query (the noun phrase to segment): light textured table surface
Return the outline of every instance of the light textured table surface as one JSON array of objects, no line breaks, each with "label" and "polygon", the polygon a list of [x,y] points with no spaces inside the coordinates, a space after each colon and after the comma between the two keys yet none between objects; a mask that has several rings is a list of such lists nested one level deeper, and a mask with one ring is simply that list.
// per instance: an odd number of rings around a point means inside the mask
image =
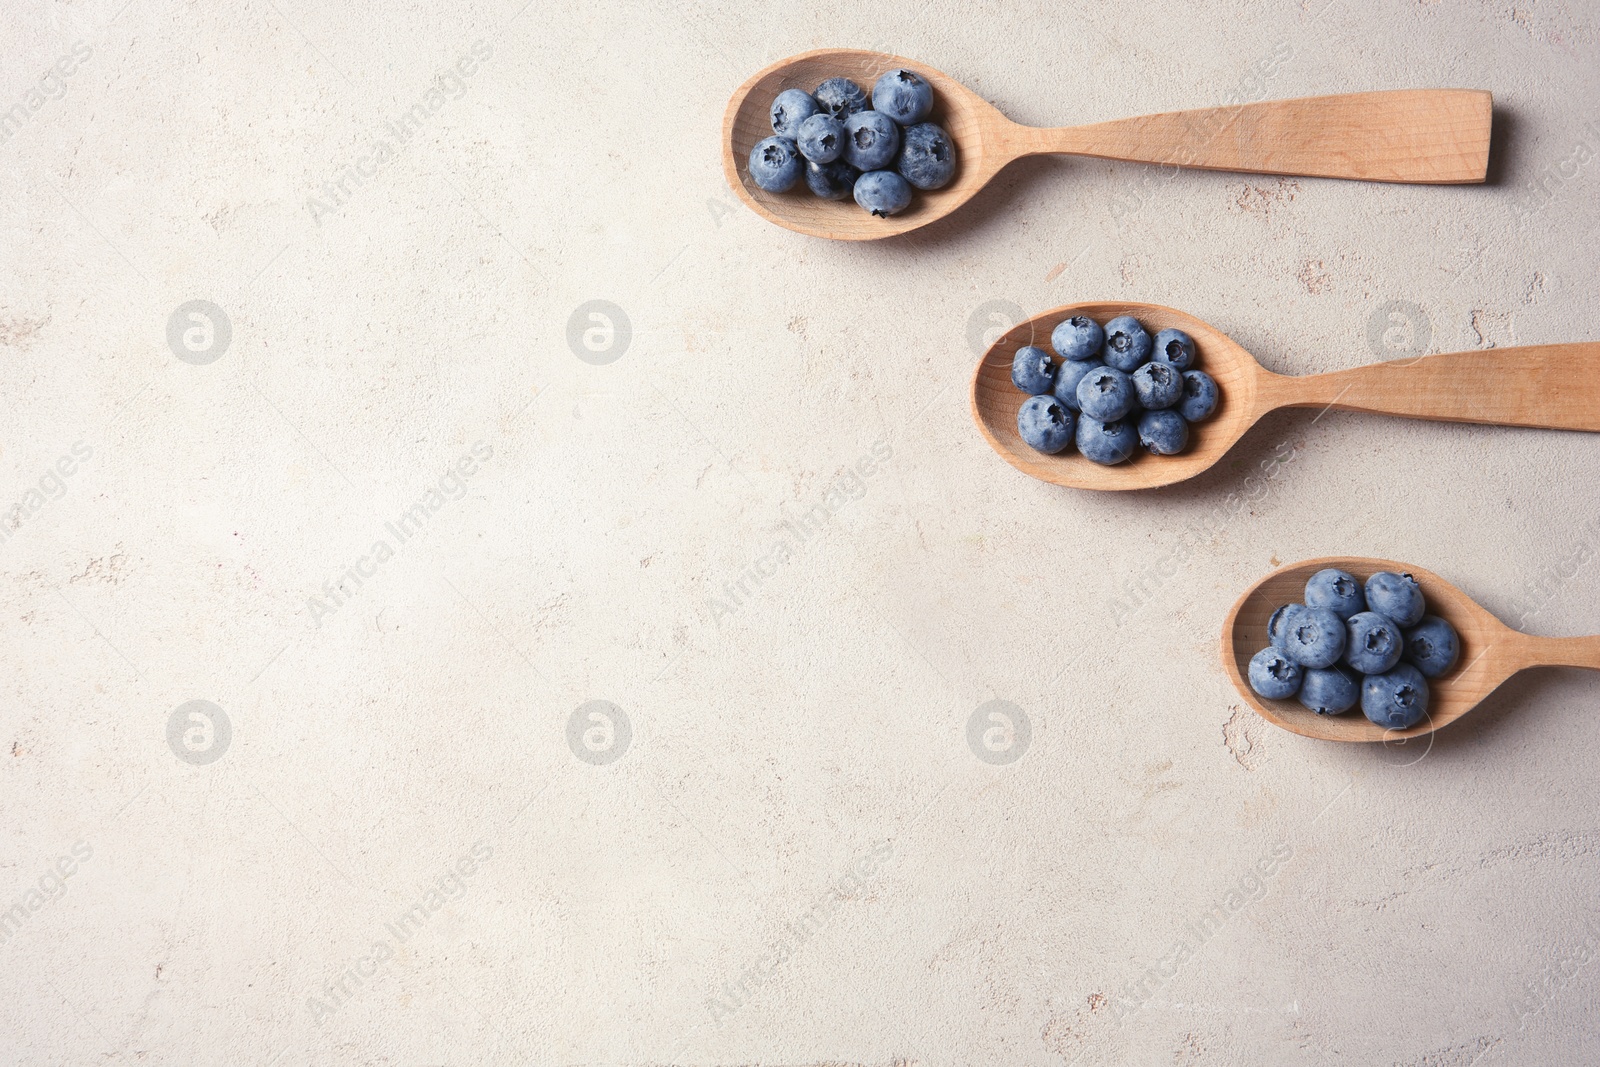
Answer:
[{"label": "light textured table surface", "polygon": [[[1535,634],[1600,633],[1600,438],[1298,411],[1272,416],[1206,477],[1147,495],[1090,495],[1027,480],[988,450],[968,417],[967,382],[982,344],[1017,317],[1081,299],[1143,299],[1198,314],[1284,373],[1338,369],[1419,351],[1600,339],[1595,283],[1600,155],[1600,31],[1592,4],[1138,2],[1118,5],[803,4],[785,10],[497,0],[441,4],[13,0],[4,10],[3,219],[0,633],[8,652],[0,737],[0,1060],[25,1064],[1284,1064],[1576,1064],[1600,1061],[1599,677],[1555,670],[1521,676],[1428,746],[1341,747],[1281,733],[1244,710],[1218,667],[1219,621],[1239,591],[1277,563],[1342,552],[1415,561]],[[1019,163],[955,218],[897,241],[848,246],[797,237],[738,207],[720,172],[718,132],[733,87],[775,58],[823,45],[883,47],[952,73],[1023,123],[1069,124],[1241,100],[1434,85],[1492,89],[1498,111],[1489,185],[1418,187],[1261,178],[1050,158]],[[1011,749],[985,707],[998,699],[1014,705]]]}]

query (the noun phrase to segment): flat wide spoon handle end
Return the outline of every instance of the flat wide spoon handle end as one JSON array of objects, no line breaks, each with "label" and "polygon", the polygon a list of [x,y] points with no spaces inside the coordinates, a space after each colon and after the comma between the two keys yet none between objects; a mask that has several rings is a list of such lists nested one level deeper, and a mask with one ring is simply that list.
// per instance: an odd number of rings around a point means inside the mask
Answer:
[{"label": "flat wide spoon handle end", "polygon": [[1464,89],[1415,89],[1321,96],[1167,113],[1060,129],[1021,129],[1016,147],[1019,154],[1060,153],[1212,170],[1403,183],[1472,183],[1485,181],[1492,120],[1492,96],[1488,91]]},{"label": "flat wide spoon handle end", "polygon": [[1600,376],[1590,372],[1600,361],[1600,342],[1500,348],[1436,355],[1381,363],[1330,373],[1300,377],[1270,376],[1266,391],[1267,406],[1327,407],[1446,421],[1600,432]]}]

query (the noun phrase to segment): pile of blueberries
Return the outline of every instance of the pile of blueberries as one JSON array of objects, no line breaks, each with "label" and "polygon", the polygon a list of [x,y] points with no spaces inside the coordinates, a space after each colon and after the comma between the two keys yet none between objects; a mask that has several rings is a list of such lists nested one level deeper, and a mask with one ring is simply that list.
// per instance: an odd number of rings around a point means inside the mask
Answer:
[{"label": "pile of blueberries", "polygon": [[1418,723],[1427,712],[1429,697],[1428,679],[1437,679],[1455,667],[1459,654],[1459,639],[1453,627],[1442,618],[1426,614],[1426,602],[1413,575],[1377,572],[1363,585],[1350,573],[1332,567],[1318,572],[1307,582],[1304,604],[1287,604],[1272,614],[1268,627],[1270,646],[1253,655],[1248,668],[1248,680],[1255,693],[1272,700],[1297,696],[1304,706],[1320,715],[1340,715],[1360,703],[1363,712],[1374,724],[1390,729],[1406,729]]},{"label": "pile of blueberries", "polygon": [[895,69],[877,79],[870,98],[856,82],[843,77],[827,78],[812,94],[791,87],[778,94],[770,109],[774,134],[753,146],[747,169],[758,187],[769,192],[786,192],[802,180],[817,197],[838,201],[852,195],[859,206],[880,218],[903,212],[912,202],[912,189],[937,190],[953,179],[957,155],[948,133],[936,123],[925,121],[933,108],[933,89],[926,79],[907,69]]},{"label": "pile of blueberries", "polygon": [[1211,416],[1219,400],[1218,386],[1211,376],[1193,367],[1197,352],[1191,336],[1177,329],[1160,330],[1153,339],[1135,318],[1124,314],[1101,326],[1086,316],[1069,317],[1054,328],[1050,342],[1061,362],[1043,349],[1030,345],[1019,348],[1012,361],[1012,384],[1030,395],[1017,412],[1018,430],[1025,443],[1046,454],[1060,453],[1075,441],[1082,456],[1108,466],[1127,460],[1140,444],[1154,455],[1176,455],[1188,445],[1189,425]]}]

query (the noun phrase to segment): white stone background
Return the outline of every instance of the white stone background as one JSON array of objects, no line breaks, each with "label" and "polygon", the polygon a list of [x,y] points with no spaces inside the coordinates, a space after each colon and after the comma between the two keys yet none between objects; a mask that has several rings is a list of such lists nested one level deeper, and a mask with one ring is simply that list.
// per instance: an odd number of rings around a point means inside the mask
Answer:
[{"label": "white stone background", "polygon": [[[903,0],[765,8],[493,0],[431,4],[15,0],[4,8],[4,106],[81,40],[91,55],[5,142],[0,330],[7,412],[0,444],[8,539],[0,547],[5,678],[0,903],[26,914],[0,947],[0,1059],[21,1064],[183,1064],[1574,1064],[1600,1061],[1600,966],[1581,962],[1595,942],[1597,678],[1554,669],[1520,676],[1427,748],[1346,747],[1289,736],[1244,711],[1218,666],[1218,626],[1237,593],[1277,563],[1343,552],[1415,561],[1537,634],[1600,633],[1592,545],[1600,440],[1583,435],[1294,412],[1269,418],[1210,474],[1165,492],[1094,496],[1028,480],[988,450],[967,414],[973,335],[1007,324],[992,300],[1036,313],[1073,300],[1126,298],[1175,305],[1222,327],[1275,370],[1305,374],[1385,359],[1368,323],[1391,300],[1420,307],[1435,351],[1600,338],[1594,282],[1599,163],[1570,164],[1581,141],[1600,147],[1596,12],[1590,4],[1137,2],[1103,7]],[[897,241],[834,245],[776,229],[737,204],[719,169],[719,123],[733,87],[773,59],[823,45],[885,46],[955,75],[1021,122],[1060,125],[1219,103],[1241,85],[1270,98],[1385,88],[1467,86],[1495,92],[1497,125],[1489,185],[1418,187],[1264,178],[1053,158],[1016,165],[954,219]],[[346,605],[313,621],[309,600],[480,440],[493,456]],[[894,452],[854,500],[730,616],[709,605],[878,441]],[[480,40],[492,54],[395,158],[317,220],[307,205]],[[1129,1018],[1117,1000],[1275,846],[1293,857]],[[328,990],[474,845],[493,853],[450,900],[330,1012]],[[964,740],[968,716],[991,698],[1023,708],[1032,744],[1009,766],[979,762]],[[593,767],[568,750],[568,717],[592,698],[620,705],[634,734],[620,759]],[[591,366],[568,347],[568,317],[592,298],[622,307],[633,329],[621,359]],[[200,698],[225,710],[232,742],[214,763],[180,761],[166,739],[172,710]],[[167,319],[194,298],[223,308],[233,339],[207,366],[175,359]],[[1295,457],[1220,526],[1209,519],[1286,443]],[[1125,587],[1184,544],[1183,562],[1130,617]],[[821,900],[816,932],[775,967],[770,953]],[[875,846],[890,856],[840,900],[832,887]],[[80,441],[92,453],[51,497],[50,469]],[[1516,205],[1541,175],[1555,191],[1529,218]],[[58,885],[49,874],[75,846],[92,854]]]}]

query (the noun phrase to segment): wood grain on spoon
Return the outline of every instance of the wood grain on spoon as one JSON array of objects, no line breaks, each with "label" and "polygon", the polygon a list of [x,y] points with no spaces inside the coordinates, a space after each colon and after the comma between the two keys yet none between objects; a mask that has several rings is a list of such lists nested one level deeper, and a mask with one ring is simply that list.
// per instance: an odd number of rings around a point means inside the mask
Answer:
[{"label": "wood grain on spoon", "polygon": [[[871,240],[910,231],[957,210],[1010,162],[1027,155],[1058,153],[1214,170],[1411,183],[1470,183],[1485,179],[1491,126],[1491,94],[1481,90],[1417,89],[1314,97],[1175,112],[1058,129],[1033,128],[1014,123],[962,83],[919,61],[872,51],[824,49],[782,60],[753,75],[735,91],[725,112],[722,159],[728,184],[747,205],[771,222],[809,235],[844,240]],[[777,94],[788,87],[811,91],[827,77],[847,76],[869,91],[879,75],[903,66],[925,76],[935,91],[934,120],[947,128],[960,160],[955,179],[943,189],[916,193],[909,210],[887,219],[874,218],[851,202],[816,199],[802,186],[782,194],[761,191],[748,177],[748,155],[756,143],[772,134],[769,109]]]},{"label": "wood grain on spoon", "polygon": [[[1241,595],[1226,617],[1220,642],[1224,670],[1245,701],[1267,721],[1303,736],[1346,742],[1394,741],[1429,733],[1457,720],[1480,703],[1513,674],[1536,666],[1566,666],[1600,670],[1600,637],[1551,638],[1531,636],[1512,629],[1457,588],[1429,570],[1390,560],[1342,556],[1309,560],[1280,568],[1258,581]],[[1283,604],[1304,602],[1305,582],[1318,571],[1330,567],[1346,570],[1363,582],[1379,570],[1413,574],[1419,582],[1430,613],[1442,617],[1454,627],[1461,641],[1457,666],[1441,678],[1429,680],[1430,698],[1427,718],[1406,731],[1387,730],[1367,720],[1358,707],[1340,716],[1319,716],[1294,700],[1268,700],[1256,695],[1247,682],[1249,660],[1257,651],[1268,646],[1267,625],[1273,611]]]},{"label": "wood grain on spoon", "polygon": [[1039,129],[1017,126],[1006,133],[1018,154],[1058,153],[1213,170],[1402,183],[1461,184],[1485,180],[1492,108],[1491,93],[1476,90],[1420,89],[1329,95],[1160,114],[1060,129]]},{"label": "wood grain on spoon", "polygon": [[[989,445],[1017,469],[1056,485],[1103,490],[1148,489],[1186,480],[1213,466],[1266,412],[1285,407],[1362,411],[1435,420],[1600,432],[1600,375],[1574,371],[1600,364],[1600,342],[1489,349],[1386,362],[1317,375],[1289,376],[1267,371],[1251,354],[1219,330],[1193,316],[1159,305],[1123,302],[1086,302],[1053,309],[1012,328],[989,348],[974,371],[971,400],[973,416]],[[1016,412],[1026,398],[1010,381],[1011,362],[1018,348],[1030,344],[1048,348],[1054,326],[1072,315],[1085,315],[1103,324],[1121,313],[1135,316],[1151,334],[1168,327],[1187,331],[1197,344],[1196,366],[1216,378],[1221,396],[1212,418],[1192,427],[1188,449],[1176,456],[1149,456],[1139,449],[1131,461],[1112,467],[1096,465],[1073,450],[1047,456],[1025,445],[1016,428]]]}]

